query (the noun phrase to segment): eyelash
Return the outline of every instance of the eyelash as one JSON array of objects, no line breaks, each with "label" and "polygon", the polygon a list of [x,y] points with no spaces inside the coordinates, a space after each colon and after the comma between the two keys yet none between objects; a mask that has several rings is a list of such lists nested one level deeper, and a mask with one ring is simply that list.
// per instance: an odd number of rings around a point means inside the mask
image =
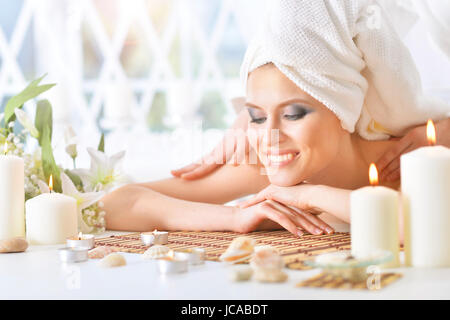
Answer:
[{"label": "eyelash", "polygon": [[[302,118],[308,114],[309,112],[305,110],[301,111],[303,112],[297,114],[291,115],[284,115],[283,117],[287,119],[287,120],[294,121]],[[264,123],[267,118],[265,117],[261,118],[252,118],[250,122],[253,123],[260,124]]]},{"label": "eyelash", "polygon": [[260,124],[264,123],[267,118],[263,117],[265,118],[254,118],[254,119],[252,118],[250,122],[253,123]]}]

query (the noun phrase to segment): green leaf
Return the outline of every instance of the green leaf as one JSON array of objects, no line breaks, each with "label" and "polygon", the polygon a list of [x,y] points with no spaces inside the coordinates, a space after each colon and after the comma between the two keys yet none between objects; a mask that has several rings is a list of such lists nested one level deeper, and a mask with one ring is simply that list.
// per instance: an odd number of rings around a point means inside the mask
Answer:
[{"label": "green leaf", "polygon": [[33,81],[21,92],[17,95],[8,100],[5,108],[4,115],[4,127],[7,128],[9,123],[15,120],[15,116],[14,111],[16,108],[20,108],[28,101],[36,97],[46,91],[52,88],[56,84],[48,84],[39,86],[40,81],[47,75],[45,75]]},{"label": "green leaf", "polygon": [[45,128],[48,128],[49,132],[48,131],[50,142],[51,144],[52,134],[52,107],[49,101],[47,100],[40,100],[42,101],[38,101],[37,105],[35,121],[35,126],[38,131],[39,131],[39,145],[43,146],[42,145],[43,133]]},{"label": "green leaf", "polygon": [[102,133],[100,141],[98,147],[98,151],[105,152],[105,148],[104,133]]},{"label": "green leaf", "polygon": [[42,157],[42,165],[46,181],[48,181],[51,174],[53,177],[53,190],[57,192],[62,192],[61,186],[60,173],[58,166],[56,164],[53,154],[53,150],[51,145],[50,130],[49,126],[44,126],[44,127],[41,133],[40,141]]}]

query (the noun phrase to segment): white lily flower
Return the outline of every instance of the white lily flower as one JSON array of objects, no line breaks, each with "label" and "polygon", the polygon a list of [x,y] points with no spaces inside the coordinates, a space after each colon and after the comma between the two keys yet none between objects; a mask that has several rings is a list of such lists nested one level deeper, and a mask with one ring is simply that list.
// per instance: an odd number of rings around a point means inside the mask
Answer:
[{"label": "white lily flower", "polygon": [[85,169],[77,169],[73,171],[82,179],[85,190],[99,190],[99,184],[101,185],[101,189],[106,191],[113,187],[116,183],[125,181],[125,177],[121,171],[121,163],[125,155],[125,151],[118,152],[110,157],[108,157],[105,153],[92,148],[87,148],[89,154],[91,158],[91,165],[89,170]]},{"label": "white lily flower", "polygon": [[77,137],[74,130],[73,130],[72,126],[68,125],[70,126],[66,126],[64,133],[64,138],[66,146],[65,149],[66,153],[73,159],[77,157]]},{"label": "white lily flower", "polygon": [[37,183],[41,193],[50,193],[50,189],[48,185],[44,182],[42,180],[38,180]]},{"label": "white lily flower", "polygon": [[22,125],[23,127],[27,129],[34,138],[39,138],[39,133],[38,131],[31,120],[26,113],[26,112],[21,109],[17,108],[14,111],[17,119]]},{"label": "white lily flower", "polygon": [[[75,199],[77,204],[78,218],[78,223],[80,230],[84,233],[88,233],[92,231],[92,230],[84,221],[82,217],[82,210],[92,205],[100,200],[105,194],[104,192],[91,192],[83,193],[78,190],[70,178],[62,171],[60,175],[62,186],[62,193]],[[39,179],[38,185],[42,193],[49,193],[50,190],[46,183],[40,180]]]}]

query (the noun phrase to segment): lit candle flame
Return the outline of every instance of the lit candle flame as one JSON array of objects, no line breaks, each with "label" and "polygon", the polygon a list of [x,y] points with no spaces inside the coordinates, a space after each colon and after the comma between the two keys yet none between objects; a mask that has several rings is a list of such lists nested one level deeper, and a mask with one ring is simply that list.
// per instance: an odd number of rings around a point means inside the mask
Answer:
[{"label": "lit candle flame", "polygon": [[82,232],[79,232],[78,236],[78,240],[82,240]]},{"label": "lit candle flame", "polygon": [[167,257],[171,260],[175,259],[174,258],[174,252],[172,249],[167,255]]},{"label": "lit candle flame", "polygon": [[6,155],[8,150],[8,146],[7,142],[5,142],[4,147],[4,154]]},{"label": "lit candle flame", "polygon": [[53,188],[53,178],[51,174],[49,180],[49,185],[50,193],[52,192]]},{"label": "lit candle flame", "polygon": [[436,132],[434,124],[432,120],[430,118],[427,123],[427,130],[426,128],[427,134],[428,143],[431,147],[432,146],[436,144]]},{"label": "lit candle flame", "polygon": [[374,186],[378,185],[378,172],[375,164],[373,163],[371,163],[369,169],[369,180],[371,185]]}]

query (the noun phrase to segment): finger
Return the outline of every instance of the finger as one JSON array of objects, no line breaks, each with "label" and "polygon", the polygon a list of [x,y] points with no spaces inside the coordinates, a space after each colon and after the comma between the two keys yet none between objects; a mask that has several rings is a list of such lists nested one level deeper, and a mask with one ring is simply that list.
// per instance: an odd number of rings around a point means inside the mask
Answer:
[{"label": "finger", "polygon": [[315,215],[307,212],[303,212],[300,214],[302,214],[311,222],[328,234],[332,234],[334,233],[334,229],[329,225],[321,219]]},{"label": "finger", "polygon": [[243,209],[249,207],[266,200],[266,199],[263,192],[260,192],[251,198],[242,202],[238,203],[237,206],[238,207]]},{"label": "finger", "polygon": [[284,214],[277,210],[273,208],[270,204],[265,204],[267,205],[261,206],[262,213],[266,216],[265,217],[277,223],[287,230],[293,234],[297,236],[299,236],[303,234],[299,234],[299,231],[297,225],[290,219]]},{"label": "finger", "polygon": [[192,171],[196,169],[196,168],[201,165],[197,163],[194,163],[187,165],[181,168],[173,170],[171,170],[171,174],[177,177],[179,177],[184,173]]},{"label": "finger", "polygon": [[[397,181],[400,177],[400,157],[390,163],[385,169],[380,176],[380,180],[383,181],[389,181],[387,182]],[[411,143],[406,149],[402,151],[402,155],[403,154],[407,153],[415,149],[418,146],[414,143]]]},{"label": "finger", "polygon": [[324,230],[323,230],[317,226],[307,218],[303,215],[299,214],[295,211],[279,203],[274,202],[272,201],[268,201],[267,204],[271,206],[275,209],[284,213],[290,216],[292,221],[293,219],[294,221],[298,227],[301,227],[309,232],[309,233],[317,235],[323,234]]},{"label": "finger", "polygon": [[230,163],[230,159],[234,156],[236,148],[236,137],[234,131],[231,129],[229,129],[222,143],[222,157],[223,163]]},{"label": "finger", "polygon": [[400,170],[400,168],[398,168],[398,169],[392,172],[386,177],[386,181],[391,182],[393,182],[399,180],[401,175]]},{"label": "finger", "polygon": [[383,171],[381,175],[380,174],[380,179],[381,181],[385,181],[390,174],[396,170],[400,168],[400,160],[399,158],[395,158]]},{"label": "finger", "polygon": [[249,151],[249,147],[247,137],[246,135],[241,137],[236,141],[236,146],[235,155],[238,165],[244,164],[246,160],[246,157]]},{"label": "finger", "polygon": [[226,162],[229,164],[233,166],[238,166],[238,164],[236,154],[232,154],[234,155]]},{"label": "finger", "polygon": [[379,171],[383,173],[383,171],[394,159],[399,157],[402,152],[406,149],[410,147],[413,142],[407,135],[394,146],[387,151],[376,163],[376,165]]},{"label": "finger", "polygon": [[185,173],[180,176],[182,179],[189,180],[193,180],[201,178],[207,175],[215,170],[219,165],[214,163],[210,163],[212,164],[206,164],[201,166],[197,168],[192,171]]}]

